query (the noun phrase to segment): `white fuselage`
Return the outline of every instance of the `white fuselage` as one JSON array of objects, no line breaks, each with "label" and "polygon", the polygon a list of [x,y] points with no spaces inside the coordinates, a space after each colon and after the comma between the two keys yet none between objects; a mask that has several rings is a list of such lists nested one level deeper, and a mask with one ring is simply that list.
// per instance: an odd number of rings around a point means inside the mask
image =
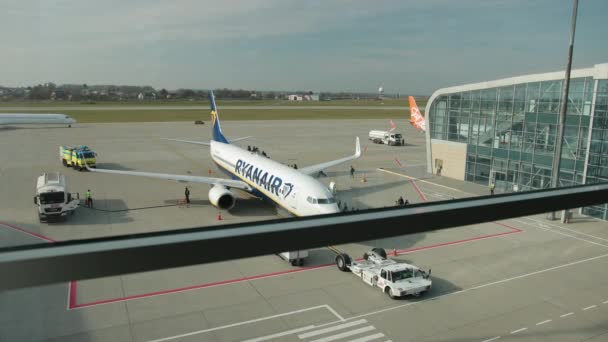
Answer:
[{"label": "white fuselage", "polygon": [[63,114],[40,114],[18,113],[0,113],[0,125],[11,125],[34,124],[51,124],[70,125],[76,123],[76,120],[67,115]]},{"label": "white fuselage", "polygon": [[211,156],[216,164],[235,178],[245,182],[253,188],[252,194],[270,199],[296,216],[305,216],[336,213],[340,211],[329,189],[312,177],[297,170],[252,152],[247,151],[236,146],[215,141],[211,141],[210,150]]}]

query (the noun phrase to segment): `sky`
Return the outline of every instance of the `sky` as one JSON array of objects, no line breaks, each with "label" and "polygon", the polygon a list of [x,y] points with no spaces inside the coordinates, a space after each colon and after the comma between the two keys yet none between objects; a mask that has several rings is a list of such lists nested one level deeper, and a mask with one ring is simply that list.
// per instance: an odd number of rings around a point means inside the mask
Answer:
[{"label": "sky", "polygon": [[[261,90],[297,90],[375,92],[381,84],[387,93],[429,94],[438,88],[526,74],[561,70],[565,68],[569,36],[572,0],[408,0],[387,1],[305,0],[248,0],[220,1],[194,0],[172,1],[163,0],[105,1],[70,0],[5,0],[0,3],[0,86],[22,86],[48,82],[63,83],[150,85],[156,88],[237,88]],[[607,0],[580,0],[573,63],[574,68],[608,62]]]}]

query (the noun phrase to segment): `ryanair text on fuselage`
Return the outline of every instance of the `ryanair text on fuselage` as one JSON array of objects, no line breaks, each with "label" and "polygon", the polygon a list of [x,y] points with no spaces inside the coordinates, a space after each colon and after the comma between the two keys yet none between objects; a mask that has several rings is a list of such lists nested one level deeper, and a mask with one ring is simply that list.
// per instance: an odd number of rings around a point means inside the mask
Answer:
[{"label": "ryanair text on fuselage", "polygon": [[286,187],[281,194],[281,187],[283,184],[283,180],[279,177],[273,175],[241,159],[236,162],[235,169],[235,173],[239,174],[256,184],[263,187],[266,190],[278,196],[281,195],[285,198],[290,194],[293,188],[293,184],[289,183],[284,184]]}]

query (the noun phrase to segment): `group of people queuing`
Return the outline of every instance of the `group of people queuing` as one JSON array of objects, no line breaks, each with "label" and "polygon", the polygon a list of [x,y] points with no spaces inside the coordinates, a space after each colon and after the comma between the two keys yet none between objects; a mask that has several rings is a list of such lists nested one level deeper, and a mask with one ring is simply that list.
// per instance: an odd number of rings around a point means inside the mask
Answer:
[{"label": "group of people queuing", "polygon": [[270,158],[268,154],[263,150],[261,150],[261,153],[258,147],[256,146],[255,146],[248,145],[247,148],[248,151],[254,153],[258,153],[265,157]]}]

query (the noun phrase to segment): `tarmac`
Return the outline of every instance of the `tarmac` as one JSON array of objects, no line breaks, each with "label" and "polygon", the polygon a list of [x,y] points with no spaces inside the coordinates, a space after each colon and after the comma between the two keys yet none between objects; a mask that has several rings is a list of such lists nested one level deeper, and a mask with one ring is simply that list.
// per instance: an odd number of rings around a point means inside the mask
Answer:
[{"label": "tarmac", "polygon": [[[444,341],[608,341],[608,223],[579,215],[566,225],[539,215],[408,236],[406,225],[401,237],[313,249],[304,267],[294,267],[274,255],[151,272],[7,291],[0,293],[0,341]],[[178,205],[187,184],[144,178],[82,172],[64,168],[59,162],[59,145],[88,145],[98,153],[98,167],[223,177],[212,164],[206,147],[167,141],[159,138],[210,139],[209,126],[184,122],[173,123],[79,124],[73,127],[0,127],[0,184],[0,247],[30,244],[260,220],[289,216],[267,203],[240,193],[236,207],[217,220],[218,211],[207,202],[207,185],[188,184],[193,202],[189,207]],[[488,194],[487,187],[426,174],[424,135],[415,131],[404,119],[394,120],[407,145],[401,148],[367,143],[368,130],[388,128],[384,120],[227,121],[222,127],[227,137],[255,136],[237,144],[257,146],[276,160],[301,167],[353,154],[355,136],[361,137],[364,155],[352,164],[356,170],[355,179],[349,177],[349,164],[328,170],[324,183],[337,182],[339,200],[350,208],[363,209],[394,205],[399,195],[413,203]],[[393,300],[348,273],[339,272],[333,263],[336,249],[357,258],[373,247],[384,247],[392,258],[432,269],[433,289],[418,297]],[[39,224],[33,201],[36,177],[44,171],[61,171],[67,176],[69,189],[82,195],[91,188],[95,208],[80,208],[65,223]]]}]

